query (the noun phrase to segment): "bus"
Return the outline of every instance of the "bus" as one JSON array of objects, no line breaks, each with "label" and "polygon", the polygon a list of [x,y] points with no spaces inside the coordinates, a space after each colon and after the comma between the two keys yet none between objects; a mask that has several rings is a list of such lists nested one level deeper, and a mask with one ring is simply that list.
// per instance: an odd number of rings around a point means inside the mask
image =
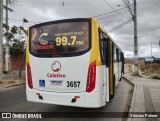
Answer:
[{"label": "bus", "polygon": [[121,79],[122,75],[124,72],[124,58],[122,50],[120,49],[109,35],[105,30],[95,18],[78,18],[74,19],[70,19],[53,21],[39,24],[29,27],[28,34],[27,44],[26,49],[26,92],[27,100],[35,102],[52,104],[70,106],[90,108],[96,108],[104,106],[114,97],[115,93],[115,88]]}]

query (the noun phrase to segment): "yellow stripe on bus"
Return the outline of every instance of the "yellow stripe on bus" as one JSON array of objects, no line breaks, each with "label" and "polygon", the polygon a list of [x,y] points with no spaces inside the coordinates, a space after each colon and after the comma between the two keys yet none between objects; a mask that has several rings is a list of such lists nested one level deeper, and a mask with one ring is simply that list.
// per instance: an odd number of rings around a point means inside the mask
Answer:
[{"label": "yellow stripe on bus", "polygon": [[[98,30],[100,26],[100,24],[95,20],[97,19],[92,18],[92,39],[90,40],[92,40],[91,44],[92,42],[91,51],[90,64],[94,61],[96,60],[96,66],[102,66],[101,58],[99,57],[101,57],[100,54],[99,40],[97,40],[99,37]],[[112,56],[113,58],[112,51],[112,41],[110,41],[110,65],[109,69],[110,73],[110,95],[113,95],[113,88],[114,90],[113,85],[113,65]]]},{"label": "yellow stripe on bus", "polygon": [[26,44],[27,42],[26,47],[26,66],[28,62],[29,65],[30,64],[29,55],[29,28],[28,31],[27,41]]},{"label": "yellow stripe on bus", "polygon": [[112,53],[113,55],[112,48],[112,41],[110,41],[110,95],[113,95],[113,88],[114,90],[113,85],[113,64],[112,57],[113,59],[112,55],[113,57]]},{"label": "yellow stripe on bus", "polygon": [[99,37],[98,38],[99,34],[98,36],[98,31],[97,31],[99,27],[99,25],[98,25],[96,20],[95,20],[93,17],[91,23],[92,23],[91,27],[92,25],[92,31],[91,29],[92,33],[92,37],[91,41],[92,39],[91,45],[92,43],[91,50],[90,64],[94,61],[96,60],[96,66],[102,66],[101,60],[100,57],[99,40],[97,40]]}]

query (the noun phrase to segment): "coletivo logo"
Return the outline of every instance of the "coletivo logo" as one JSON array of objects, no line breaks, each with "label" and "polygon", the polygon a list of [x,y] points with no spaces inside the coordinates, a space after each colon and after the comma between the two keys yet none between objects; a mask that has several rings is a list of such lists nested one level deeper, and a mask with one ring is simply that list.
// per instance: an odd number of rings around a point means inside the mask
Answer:
[{"label": "coletivo logo", "polygon": [[66,75],[64,74],[57,73],[59,74],[57,74],[53,73],[49,73],[48,72],[47,77],[52,78],[66,78]]},{"label": "coletivo logo", "polygon": [[61,70],[61,66],[60,62],[56,61],[55,60],[51,66],[53,72],[56,72],[54,73],[49,73],[48,72],[47,77],[52,78],[66,78],[66,74],[56,73],[59,72]]},{"label": "coletivo logo", "polygon": [[39,43],[42,45],[47,45],[48,44],[48,40],[47,39],[48,33],[42,33],[39,38]]},{"label": "coletivo logo", "polygon": [[61,65],[58,61],[54,61],[51,67],[54,72],[57,72],[61,70]]}]

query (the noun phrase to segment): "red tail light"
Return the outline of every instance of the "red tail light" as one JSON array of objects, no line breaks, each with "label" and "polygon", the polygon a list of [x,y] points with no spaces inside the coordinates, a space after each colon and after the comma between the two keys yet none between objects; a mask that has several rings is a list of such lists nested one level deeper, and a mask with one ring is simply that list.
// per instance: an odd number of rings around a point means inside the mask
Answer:
[{"label": "red tail light", "polygon": [[32,80],[31,69],[29,64],[27,62],[27,75],[28,81],[28,85],[30,88],[31,90],[33,87]]},{"label": "red tail light", "polygon": [[96,81],[96,61],[95,61],[91,63],[88,70],[88,75],[86,87],[86,92],[90,92],[94,90]]}]

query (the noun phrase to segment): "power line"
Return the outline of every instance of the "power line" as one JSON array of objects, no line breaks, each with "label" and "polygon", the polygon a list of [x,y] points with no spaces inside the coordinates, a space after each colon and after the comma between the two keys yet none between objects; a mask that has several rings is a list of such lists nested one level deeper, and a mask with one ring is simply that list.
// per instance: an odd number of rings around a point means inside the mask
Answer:
[{"label": "power line", "polygon": [[106,15],[112,13],[125,9],[127,8],[125,7],[120,9],[119,9],[108,12],[94,16],[92,17],[98,17]]},{"label": "power line", "polygon": [[132,16],[133,18],[134,16],[134,15],[132,11],[130,1],[128,0],[122,0],[124,4],[125,5]]},{"label": "power line", "polygon": [[110,30],[109,32],[112,32],[117,30],[123,27],[128,24],[132,21],[132,18],[131,18],[127,20],[115,27]]},{"label": "power line", "polygon": [[[104,0],[105,2],[111,9],[115,10],[117,9],[115,9],[105,0]],[[124,16],[122,14],[117,11],[116,11],[119,15]]]},{"label": "power line", "polygon": [[[56,2],[52,0],[53,1],[49,0],[44,0],[46,1],[42,0],[20,0],[21,3],[26,3],[26,4],[30,3],[35,4],[46,4],[57,3],[61,3],[62,5],[63,2],[67,3],[89,3],[90,2],[91,3],[100,1],[104,1],[102,0],[93,0],[95,1],[91,0],[84,0],[86,1],[79,0],[75,0],[77,1],[73,0],[72,1],[70,0],[61,1],[57,0]],[[68,2],[66,2],[66,1],[67,1]]]},{"label": "power line", "polygon": [[78,1],[74,2],[76,1],[68,2],[70,1],[66,2],[57,2],[51,1],[53,2],[49,1],[44,1],[46,2],[38,0],[37,0],[35,1],[30,2],[32,1],[25,2],[27,1],[20,1],[18,4],[21,6],[36,7],[52,7],[56,6],[54,7],[59,6],[68,6],[81,5],[85,5],[94,4],[98,2],[98,3],[101,2],[105,2],[102,0],[98,1],[100,0],[93,0],[95,1],[90,0],[82,1]]},{"label": "power line", "polygon": [[[110,18],[116,16],[117,16],[118,13],[114,13],[116,14],[109,15],[99,18],[97,18],[98,20],[108,18],[109,17]],[[121,12],[121,13],[129,10],[124,10],[119,12]]]},{"label": "power line", "polygon": [[[122,18],[124,19],[117,19],[109,21],[101,22],[104,23],[104,25],[108,25],[107,24],[107,23],[119,21],[126,19],[127,18]],[[106,24],[105,24],[105,23],[106,23]]]},{"label": "power line", "polygon": [[66,2],[66,5],[81,5],[85,4],[83,5],[87,4],[91,4],[99,2],[103,2],[103,0],[96,0],[92,1],[94,0],[90,0],[86,1],[88,0],[82,1],[74,1],[76,0],[72,1],[72,3],[70,2]]},{"label": "power line", "polygon": [[124,19],[118,19],[116,20],[109,21],[103,22],[101,22],[103,25],[104,26],[113,24],[118,21],[119,22],[121,22],[123,20],[124,22]]},{"label": "power line", "polygon": [[[26,23],[21,20],[11,19],[7,19],[13,21],[24,22],[22,23],[28,24]],[[28,21],[28,23],[41,23],[43,21],[39,22]],[[5,18],[2,19],[7,20]]]}]

